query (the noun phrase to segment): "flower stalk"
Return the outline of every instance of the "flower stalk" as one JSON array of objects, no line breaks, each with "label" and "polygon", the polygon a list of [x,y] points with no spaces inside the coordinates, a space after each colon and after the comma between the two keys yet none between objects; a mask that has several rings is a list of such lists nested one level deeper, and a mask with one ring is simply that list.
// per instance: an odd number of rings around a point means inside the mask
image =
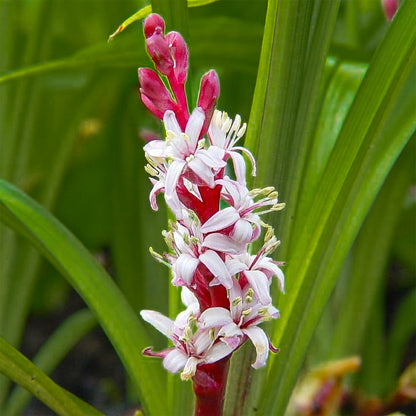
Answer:
[{"label": "flower stalk", "polygon": [[[284,204],[278,203],[278,194],[273,187],[248,190],[246,184],[246,156],[251,166],[251,174],[255,176],[256,164],[251,152],[236,143],[244,136],[246,125],[237,114],[233,121],[227,114],[216,109],[220,88],[218,77],[214,69],[202,76],[196,109],[189,113],[185,91],[189,53],[182,36],[176,32],[165,33],[164,20],[158,15],[152,14],[143,22],[147,50],[158,72],[144,68],[139,68],[140,96],[145,106],[164,123],[166,140],[151,140],[144,147],[152,189],[149,197],[152,208],[157,211],[157,195],[162,194],[168,206],[176,218],[162,234],[170,251],[160,254],[150,250],[155,259],[172,268],[172,284],[181,288],[182,300],[186,308],[173,320],[155,311],[141,310],[141,317],[170,339],[172,346],[156,353],[149,347],[142,352],[146,355],[161,357],[165,368],[172,373],[180,372],[181,380],[192,380],[196,399],[195,415],[221,415],[229,364],[232,353],[249,339],[256,349],[256,359],[251,367],[258,368],[265,366],[269,352],[278,352],[258,324],[279,317],[279,311],[271,304],[270,287],[274,276],[283,292],[284,277],[280,267],[283,263],[274,261],[269,255],[280,245],[272,228],[261,220],[262,214],[283,209]],[[263,244],[257,253],[250,253],[251,243],[263,237]]]}]

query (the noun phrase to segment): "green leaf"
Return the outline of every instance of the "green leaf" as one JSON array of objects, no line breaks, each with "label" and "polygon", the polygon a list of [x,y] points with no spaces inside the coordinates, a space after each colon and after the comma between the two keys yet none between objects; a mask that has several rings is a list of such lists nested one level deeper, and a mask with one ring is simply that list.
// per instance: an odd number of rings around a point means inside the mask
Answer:
[{"label": "green leaf", "polygon": [[[90,311],[84,309],[76,312],[63,322],[51,336],[42,346],[34,358],[32,363],[47,374],[52,372],[58,364],[82,337],[92,330],[97,324],[96,320],[92,315]],[[29,401],[31,397],[30,393],[20,388],[16,388],[12,393],[6,404],[4,411],[4,416],[19,416]]]},{"label": "green leaf", "polygon": [[[317,116],[317,108],[332,31],[335,24],[339,1],[322,1],[310,2],[286,0],[268,2],[266,22],[256,86],[245,144],[253,153],[257,160],[257,175],[254,181],[256,187],[272,185],[279,189],[280,199],[288,203],[288,207],[284,215],[279,213],[280,223],[276,230],[284,245],[283,250],[289,245],[288,236],[296,206],[295,201],[300,188],[303,167],[309,146],[309,136]],[[255,377],[254,386],[260,386],[266,373],[259,372]],[[245,374],[246,371],[237,369],[230,372]],[[256,403],[255,393],[249,400]],[[248,366],[251,360],[247,362],[236,364]],[[245,381],[233,382],[237,386]],[[242,396],[238,402],[246,400]]]},{"label": "green leaf", "polygon": [[[293,246],[288,256],[287,281],[287,293],[280,303],[282,317],[277,324],[273,342],[281,348],[281,353],[270,364],[268,380],[258,407],[261,414],[281,414],[285,408],[319,316],[334,285],[336,276],[366,214],[389,170],[415,128],[416,117],[414,113],[402,121],[402,128],[395,132],[390,131],[387,125],[402,88],[408,88],[409,73],[414,66],[416,55],[416,3],[408,1],[403,3],[387,34],[374,56],[341,130],[327,164],[307,216],[295,219],[292,235]],[[391,59],[391,53],[395,53],[395,60]]]},{"label": "green leaf", "polygon": [[78,292],[96,316],[120,357],[123,363],[138,389],[144,408],[152,415],[166,414],[166,403],[160,400],[160,392],[164,390],[164,376],[159,360],[155,361],[142,356],[140,351],[151,344],[143,326],[116,285],[91,255],[70,232],[63,227],[58,221],[45,211],[35,202],[11,185],[4,181],[0,181],[0,206],[1,220],[26,237],[41,251],[62,274]]},{"label": "green leaf", "polygon": [[0,336],[0,372],[26,389],[58,414],[62,416],[98,416],[103,414],[65,390],[52,381],[48,376],[39,369],[25,357],[2,338]]},{"label": "green leaf", "polygon": [[[402,208],[404,199],[411,181],[412,158],[408,156],[412,152],[403,152],[386,180],[375,201],[358,235],[353,247],[352,267],[338,310],[339,315],[332,336],[331,350],[333,358],[339,358],[360,353],[362,345],[366,338],[366,331],[372,310],[378,296],[384,298],[386,269],[393,240],[394,233]],[[393,357],[394,353],[389,350],[389,356]]]},{"label": "green leaf", "polygon": [[[122,32],[126,27],[135,22],[143,19],[152,13],[152,7],[153,5],[154,12],[159,13],[161,12],[164,18],[170,22],[173,21],[178,22],[176,19],[172,20],[169,12],[172,10],[175,14],[177,9],[177,3],[175,3],[175,7],[170,7],[168,6],[165,10],[161,2],[152,1],[152,5],[145,6],[128,18],[119,26],[115,32],[110,35],[108,41],[113,40],[115,36]],[[198,7],[210,4],[215,2],[219,0],[187,0],[187,7]],[[175,26],[175,30],[181,32],[179,27]],[[164,11],[167,12],[169,17],[167,17],[167,13],[163,13]],[[170,3],[165,3],[168,5]],[[162,5],[161,9],[159,7]],[[186,4],[186,2],[182,2]],[[178,8],[181,9],[182,7]]]}]

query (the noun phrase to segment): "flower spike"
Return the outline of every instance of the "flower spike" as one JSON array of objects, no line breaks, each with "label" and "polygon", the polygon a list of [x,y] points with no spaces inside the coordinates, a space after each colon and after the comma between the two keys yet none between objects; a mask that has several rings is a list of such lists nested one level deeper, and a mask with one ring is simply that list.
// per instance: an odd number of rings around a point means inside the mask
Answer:
[{"label": "flower spike", "polygon": [[[151,177],[153,188],[149,196],[151,207],[157,211],[156,197],[161,193],[177,221],[169,221],[169,230],[162,232],[169,251],[161,254],[150,251],[156,260],[172,268],[172,285],[180,287],[185,308],[175,319],[170,319],[157,312],[145,310],[141,312],[142,318],[170,339],[172,346],[160,352],[144,349],[143,354],[163,358],[163,366],[172,373],[180,372],[181,380],[192,380],[197,399],[196,414],[221,415],[221,410],[229,360],[233,352],[247,341],[253,342],[256,352],[256,358],[251,367],[258,368],[265,366],[270,351],[277,352],[260,324],[279,317],[279,311],[273,306],[270,289],[275,277],[280,290],[284,292],[284,276],[280,267],[284,264],[269,257],[280,243],[275,236],[273,228],[262,221],[261,215],[281,210],[285,204],[278,203],[278,194],[273,186],[249,190],[246,183],[246,155],[252,167],[251,174],[255,174],[256,165],[253,155],[237,143],[245,135],[246,127],[238,114],[233,121],[227,114],[216,109],[220,88],[218,74],[212,69],[202,77],[196,107],[189,115],[184,87],[188,69],[188,49],[181,35],[174,31],[165,35],[164,20],[154,13],[145,20],[144,27],[146,46],[158,72],[143,68],[139,69],[141,99],[148,109],[163,121],[166,134],[163,140],[155,139],[145,144],[144,149],[148,163],[145,168]],[[264,244],[257,252],[251,253],[251,242],[264,238]]]}]

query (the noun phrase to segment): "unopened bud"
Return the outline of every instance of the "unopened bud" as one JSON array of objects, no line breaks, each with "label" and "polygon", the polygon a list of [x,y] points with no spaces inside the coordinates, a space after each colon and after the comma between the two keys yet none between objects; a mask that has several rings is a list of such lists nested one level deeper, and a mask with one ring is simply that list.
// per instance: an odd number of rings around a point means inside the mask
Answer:
[{"label": "unopened bud", "polygon": [[382,7],[387,20],[392,20],[394,16],[397,11],[399,5],[399,1],[397,0],[381,0]]},{"label": "unopened bud", "polygon": [[162,17],[159,15],[155,13],[154,13],[150,15],[144,20],[144,25],[143,23],[145,37],[148,38],[153,35],[156,34],[163,34],[165,29],[164,21]]},{"label": "unopened bud", "polygon": [[217,73],[213,70],[211,70],[202,77],[201,82],[198,100],[198,107],[202,108],[205,114],[205,120],[201,132],[200,136],[202,137],[207,130],[212,118],[219,95],[220,89],[219,81]]},{"label": "unopened bud", "polygon": [[168,75],[173,71],[174,63],[170,51],[169,45],[167,41],[162,34],[157,34],[157,33],[146,39],[146,44],[147,50],[150,56],[154,63],[157,70],[164,75]]},{"label": "unopened bud", "polygon": [[165,38],[167,42],[170,52],[172,58],[174,63],[173,69],[175,77],[179,84],[184,85],[187,77],[189,57],[189,53],[188,48],[182,36],[178,32],[172,31],[167,34]]},{"label": "unopened bud", "polygon": [[164,113],[168,110],[174,110],[176,105],[166,87],[155,71],[147,68],[139,68],[138,72],[140,84],[140,93],[143,104],[155,115],[162,120]]}]

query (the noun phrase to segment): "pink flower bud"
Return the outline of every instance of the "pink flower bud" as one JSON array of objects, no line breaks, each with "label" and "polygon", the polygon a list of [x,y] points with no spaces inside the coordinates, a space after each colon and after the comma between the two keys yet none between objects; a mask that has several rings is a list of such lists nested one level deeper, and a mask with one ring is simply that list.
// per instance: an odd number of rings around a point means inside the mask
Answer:
[{"label": "pink flower bud", "polygon": [[187,76],[188,66],[189,52],[186,44],[182,36],[177,32],[172,31],[167,34],[165,39],[167,40],[170,49],[171,55],[175,63],[174,68],[174,73],[178,83],[183,85],[185,83]]},{"label": "pink flower bud", "polygon": [[155,115],[159,118],[162,119],[166,110],[174,110],[176,105],[167,89],[155,71],[145,68],[139,68],[138,72],[140,83],[140,90],[141,98],[146,107]]},{"label": "pink flower bud", "polygon": [[392,20],[398,8],[398,5],[399,1],[397,0],[381,0],[381,1],[385,16],[386,16],[387,20]]},{"label": "pink flower bud", "polygon": [[160,34],[155,34],[146,39],[146,44],[147,50],[151,58],[155,64],[157,70],[164,75],[169,75],[172,71],[174,64],[170,51],[170,49],[167,40]]},{"label": "pink flower bud", "polygon": [[198,107],[201,107],[205,113],[205,121],[201,133],[201,137],[207,130],[211,120],[217,101],[219,96],[219,92],[220,88],[218,76],[214,70],[211,70],[203,76],[201,82],[198,100]]},{"label": "pink flower bud", "polygon": [[144,33],[146,38],[148,38],[153,35],[156,34],[163,34],[165,29],[164,21],[162,17],[155,13],[150,15],[144,20]]}]

